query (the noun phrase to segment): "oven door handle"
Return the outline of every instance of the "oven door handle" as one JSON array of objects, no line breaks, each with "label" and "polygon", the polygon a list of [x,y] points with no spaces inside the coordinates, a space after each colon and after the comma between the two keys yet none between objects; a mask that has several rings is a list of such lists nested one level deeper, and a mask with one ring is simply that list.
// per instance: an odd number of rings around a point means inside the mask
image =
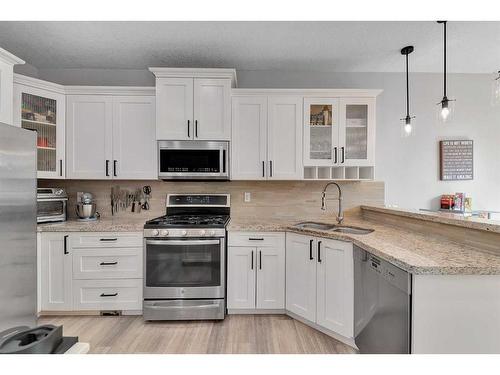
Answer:
[{"label": "oven door handle", "polygon": [[166,245],[175,246],[184,245],[188,246],[193,245],[218,245],[220,244],[220,240],[184,240],[186,241],[180,240],[146,240],[146,245]]}]

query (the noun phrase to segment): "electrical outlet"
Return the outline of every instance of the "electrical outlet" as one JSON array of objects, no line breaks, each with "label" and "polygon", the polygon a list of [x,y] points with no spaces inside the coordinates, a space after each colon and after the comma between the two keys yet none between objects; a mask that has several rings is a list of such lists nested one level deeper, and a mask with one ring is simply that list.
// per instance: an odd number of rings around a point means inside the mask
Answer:
[{"label": "electrical outlet", "polygon": [[251,201],[251,193],[249,192],[245,192],[244,195],[244,202],[248,202],[247,203]]}]

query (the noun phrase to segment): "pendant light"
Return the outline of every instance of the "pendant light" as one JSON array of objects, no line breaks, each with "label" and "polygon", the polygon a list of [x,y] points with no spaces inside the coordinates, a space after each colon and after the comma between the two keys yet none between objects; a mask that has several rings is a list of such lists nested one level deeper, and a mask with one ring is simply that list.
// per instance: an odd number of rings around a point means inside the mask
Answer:
[{"label": "pendant light", "polygon": [[494,75],[492,82],[492,94],[491,99],[492,105],[499,105],[500,103],[500,71],[497,71]]},{"label": "pendant light", "polygon": [[438,23],[443,24],[444,30],[444,67],[443,82],[444,92],[442,100],[438,104],[438,120],[443,123],[446,123],[451,121],[454,110],[454,100],[448,99],[447,94],[447,80],[446,82],[447,74],[447,44],[446,46],[447,40],[447,36],[446,31],[447,21],[437,21]]},{"label": "pendant light", "polygon": [[411,136],[415,134],[415,116],[410,116],[409,99],[409,74],[408,63],[409,59],[408,55],[414,51],[414,46],[407,46],[401,49],[401,54],[405,55],[406,65],[406,116],[401,119],[402,123],[401,134],[402,137],[407,137]]}]

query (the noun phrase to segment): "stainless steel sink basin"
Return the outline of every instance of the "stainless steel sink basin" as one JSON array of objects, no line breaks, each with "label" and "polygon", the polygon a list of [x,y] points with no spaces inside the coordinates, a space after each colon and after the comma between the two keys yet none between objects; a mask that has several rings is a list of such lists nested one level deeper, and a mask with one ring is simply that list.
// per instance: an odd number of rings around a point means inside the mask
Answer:
[{"label": "stainless steel sink basin", "polygon": [[351,234],[360,234],[358,235],[368,234],[374,231],[373,229],[360,228],[360,227],[347,226],[332,224],[316,222],[301,222],[294,225],[296,228],[303,229],[312,229],[342,233]]},{"label": "stainless steel sink basin", "polygon": [[301,222],[294,225],[294,226],[301,229],[309,229],[326,230],[330,230],[334,228],[336,226],[333,224],[315,222]]},{"label": "stainless steel sink basin", "polygon": [[361,228],[357,227],[343,226],[336,226],[330,231],[333,231],[341,233],[354,234],[358,234],[360,235],[372,233],[375,230],[371,229]]}]

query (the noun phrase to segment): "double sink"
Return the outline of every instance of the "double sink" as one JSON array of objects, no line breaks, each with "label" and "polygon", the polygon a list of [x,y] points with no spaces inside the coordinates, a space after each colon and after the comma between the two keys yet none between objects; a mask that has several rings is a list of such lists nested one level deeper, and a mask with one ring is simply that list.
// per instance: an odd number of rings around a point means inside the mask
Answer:
[{"label": "double sink", "polygon": [[309,229],[320,230],[324,231],[342,233],[363,235],[368,234],[374,231],[373,229],[369,229],[357,227],[340,225],[308,221],[306,222],[299,222],[293,226],[299,229]]}]

